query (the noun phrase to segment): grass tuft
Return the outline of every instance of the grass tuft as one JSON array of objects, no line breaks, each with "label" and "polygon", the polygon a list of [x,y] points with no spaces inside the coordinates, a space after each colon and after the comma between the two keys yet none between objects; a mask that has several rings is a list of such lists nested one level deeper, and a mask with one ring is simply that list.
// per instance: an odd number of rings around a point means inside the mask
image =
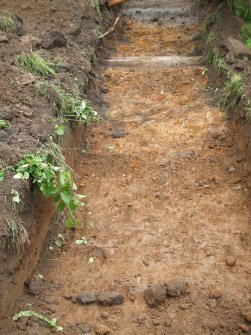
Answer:
[{"label": "grass tuft", "polygon": [[6,32],[11,32],[13,31],[15,27],[15,23],[11,16],[11,13],[7,12],[4,12],[0,14],[0,30]]},{"label": "grass tuft", "polygon": [[14,218],[7,220],[7,228],[5,234],[5,250],[10,254],[16,252],[19,254],[24,248],[25,244],[30,242],[29,241],[29,237],[27,232],[18,216],[15,216]]},{"label": "grass tuft", "polygon": [[250,22],[251,22],[251,6],[249,5],[247,0],[235,0],[233,6],[233,7],[235,14],[247,21]]},{"label": "grass tuft", "polygon": [[0,129],[6,129],[11,127],[9,126],[11,126],[9,121],[4,120],[0,119]]},{"label": "grass tuft", "polygon": [[58,64],[51,62],[46,61],[42,56],[37,53],[33,52],[29,53],[22,53],[16,56],[16,58],[20,65],[27,71],[35,75],[41,75],[47,77],[55,77],[56,75],[56,69],[58,68]]},{"label": "grass tuft", "polygon": [[73,121],[78,121],[82,123],[87,124],[91,122],[96,122],[100,120],[100,118],[87,101],[79,99],[74,93],[65,91],[63,88],[56,84],[48,84],[44,81],[40,81],[36,83],[36,87],[39,94],[46,97],[48,89],[50,90],[53,96],[57,96],[54,102],[54,107],[57,113],[60,120]]},{"label": "grass tuft", "polygon": [[235,108],[242,97],[244,93],[244,86],[243,81],[241,75],[234,73],[232,73],[232,74],[228,81],[225,82],[225,85],[221,92],[222,97],[220,101],[220,106],[227,110],[227,111],[231,111]]}]

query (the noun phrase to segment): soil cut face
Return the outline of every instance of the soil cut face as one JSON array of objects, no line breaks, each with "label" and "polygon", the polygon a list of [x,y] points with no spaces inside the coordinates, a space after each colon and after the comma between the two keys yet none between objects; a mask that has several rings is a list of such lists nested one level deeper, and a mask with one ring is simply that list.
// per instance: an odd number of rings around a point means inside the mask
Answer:
[{"label": "soil cut face", "polygon": [[[66,334],[162,335],[166,334],[175,335],[238,334],[249,331],[250,311],[250,219],[249,174],[246,156],[234,124],[227,120],[224,113],[215,106],[207,88],[207,78],[198,59],[189,58],[187,63],[168,64],[164,62],[159,66],[147,61],[147,56],[188,56],[194,47],[192,37],[198,33],[198,27],[195,23],[178,26],[170,26],[170,20],[152,23],[147,15],[147,20],[132,21],[126,18],[125,31],[127,42],[116,41],[118,53],[113,59],[144,56],[144,65],[123,63],[113,66],[113,61],[103,68],[105,98],[109,106],[107,113],[110,120],[93,129],[88,151],[79,163],[79,185],[87,196],[86,206],[78,213],[84,227],[76,230],[74,238],[60,249],[49,250],[47,244],[36,273],[43,275],[42,287],[33,296],[27,293],[19,302],[18,310],[27,309],[27,305],[50,318],[57,317]],[[2,329],[1,334],[48,334],[49,330],[34,322],[19,321],[11,330]],[[129,7],[129,14],[137,9],[138,2],[142,13],[152,5],[147,1],[134,1]],[[161,8],[170,12],[167,0]],[[183,22],[180,15],[178,22]]]}]

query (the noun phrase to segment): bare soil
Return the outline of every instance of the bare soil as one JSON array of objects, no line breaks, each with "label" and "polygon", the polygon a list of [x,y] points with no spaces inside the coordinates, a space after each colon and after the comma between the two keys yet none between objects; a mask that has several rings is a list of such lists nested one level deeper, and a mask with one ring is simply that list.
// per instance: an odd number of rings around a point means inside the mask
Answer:
[{"label": "bare soil", "polygon": [[[214,102],[214,95],[208,87],[208,78],[201,64],[161,66],[149,65],[124,67],[101,66],[100,71],[103,76],[102,88],[107,106],[107,120],[93,129],[84,154],[77,163],[78,184],[83,193],[87,195],[86,204],[79,212],[79,218],[83,225],[74,232],[65,232],[64,227],[50,230],[35,275],[43,275],[42,288],[37,296],[28,292],[19,300],[15,311],[32,309],[45,315],[49,318],[57,317],[60,325],[64,326],[64,334],[165,335],[199,335],[220,334],[235,335],[249,332],[251,300],[250,283],[250,177],[249,160],[241,131]],[[177,55],[188,56],[195,47],[192,37],[198,34],[199,26],[194,24],[170,27],[169,23],[162,22],[161,26],[155,23],[125,19],[125,38],[116,40],[117,53],[113,57]],[[171,280],[188,283],[189,290],[186,295],[166,298],[165,302],[156,308],[150,308],[144,298],[144,291],[152,284],[167,284]],[[1,326],[0,334],[47,334],[51,332],[37,321],[24,319],[16,323],[7,320]],[[124,303],[115,306],[83,305],[75,298],[85,291],[94,295],[108,291],[119,292],[124,296]],[[66,238],[61,249],[54,246],[59,232]],[[75,244],[84,237],[88,240],[87,244]]]}]

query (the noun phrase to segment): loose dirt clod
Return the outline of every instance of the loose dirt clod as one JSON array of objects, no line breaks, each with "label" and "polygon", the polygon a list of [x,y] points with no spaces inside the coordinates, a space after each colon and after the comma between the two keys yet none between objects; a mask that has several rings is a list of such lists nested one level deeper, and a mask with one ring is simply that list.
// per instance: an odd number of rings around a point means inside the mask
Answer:
[{"label": "loose dirt clod", "polygon": [[166,286],[166,292],[167,296],[172,297],[178,297],[189,293],[188,287],[188,283],[184,281],[178,280],[172,280],[168,282]]},{"label": "loose dirt clod", "polygon": [[93,303],[95,302],[95,298],[91,292],[84,292],[80,294],[77,298],[77,299],[80,303],[84,305],[88,305]]},{"label": "loose dirt clod", "polygon": [[166,286],[163,284],[155,284],[151,286],[144,291],[144,297],[147,303],[151,308],[155,308],[159,306],[164,303],[165,303],[166,295]]},{"label": "loose dirt clod", "polygon": [[226,260],[226,265],[230,267],[234,267],[236,263],[237,259],[233,256],[228,256]]},{"label": "loose dirt clod", "polygon": [[44,288],[43,278],[41,276],[37,275],[36,275],[34,276],[33,276],[29,284],[29,293],[33,295],[37,295],[41,294]]},{"label": "loose dirt clod", "polygon": [[106,292],[102,292],[98,294],[97,293],[96,300],[99,305],[105,306],[109,306],[120,305],[124,302],[124,298],[122,294],[121,294],[117,292],[110,291]]}]

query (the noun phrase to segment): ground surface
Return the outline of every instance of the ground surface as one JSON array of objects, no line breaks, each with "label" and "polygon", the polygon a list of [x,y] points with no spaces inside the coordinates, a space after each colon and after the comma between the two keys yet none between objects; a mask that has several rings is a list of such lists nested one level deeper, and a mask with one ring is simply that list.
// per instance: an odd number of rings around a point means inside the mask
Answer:
[{"label": "ground surface", "polygon": [[[31,308],[51,318],[57,317],[66,334],[162,335],[167,334],[174,335],[239,334],[249,329],[242,315],[244,310],[250,307],[250,202],[249,189],[250,185],[246,157],[239,144],[238,133],[235,127],[213,103],[213,98],[207,90],[207,78],[197,59],[188,60],[187,64],[169,64],[168,60],[161,67],[146,60],[143,67],[131,60],[128,66],[108,66],[103,68],[109,121],[104,122],[94,129],[88,145],[88,151],[79,163],[79,185],[87,196],[86,206],[79,214],[84,227],[77,230],[73,239],[60,249],[48,250],[48,244],[36,272],[43,275],[43,288],[37,297],[26,294],[19,302],[18,310]],[[128,20],[125,28],[126,42],[117,41],[117,53],[113,58],[170,55],[188,56],[193,48],[192,36],[198,33],[197,24],[169,27],[170,22],[150,23],[145,20],[136,22]],[[167,298],[165,303],[156,308],[149,308],[144,299],[144,290],[150,285],[175,280],[188,282],[189,294],[173,298]],[[124,304],[117,306],[83,305],[70,298],[86,291],[95,294],[106,291],[117,291],[124,295]],[[23,320],[9,331],[3,330],[2,334],[48,334],[49,330],[36,323]],[[75,240],[87,237],[88,245],[76,245]],[[130,7],[137,7],[136,0]]]}]

